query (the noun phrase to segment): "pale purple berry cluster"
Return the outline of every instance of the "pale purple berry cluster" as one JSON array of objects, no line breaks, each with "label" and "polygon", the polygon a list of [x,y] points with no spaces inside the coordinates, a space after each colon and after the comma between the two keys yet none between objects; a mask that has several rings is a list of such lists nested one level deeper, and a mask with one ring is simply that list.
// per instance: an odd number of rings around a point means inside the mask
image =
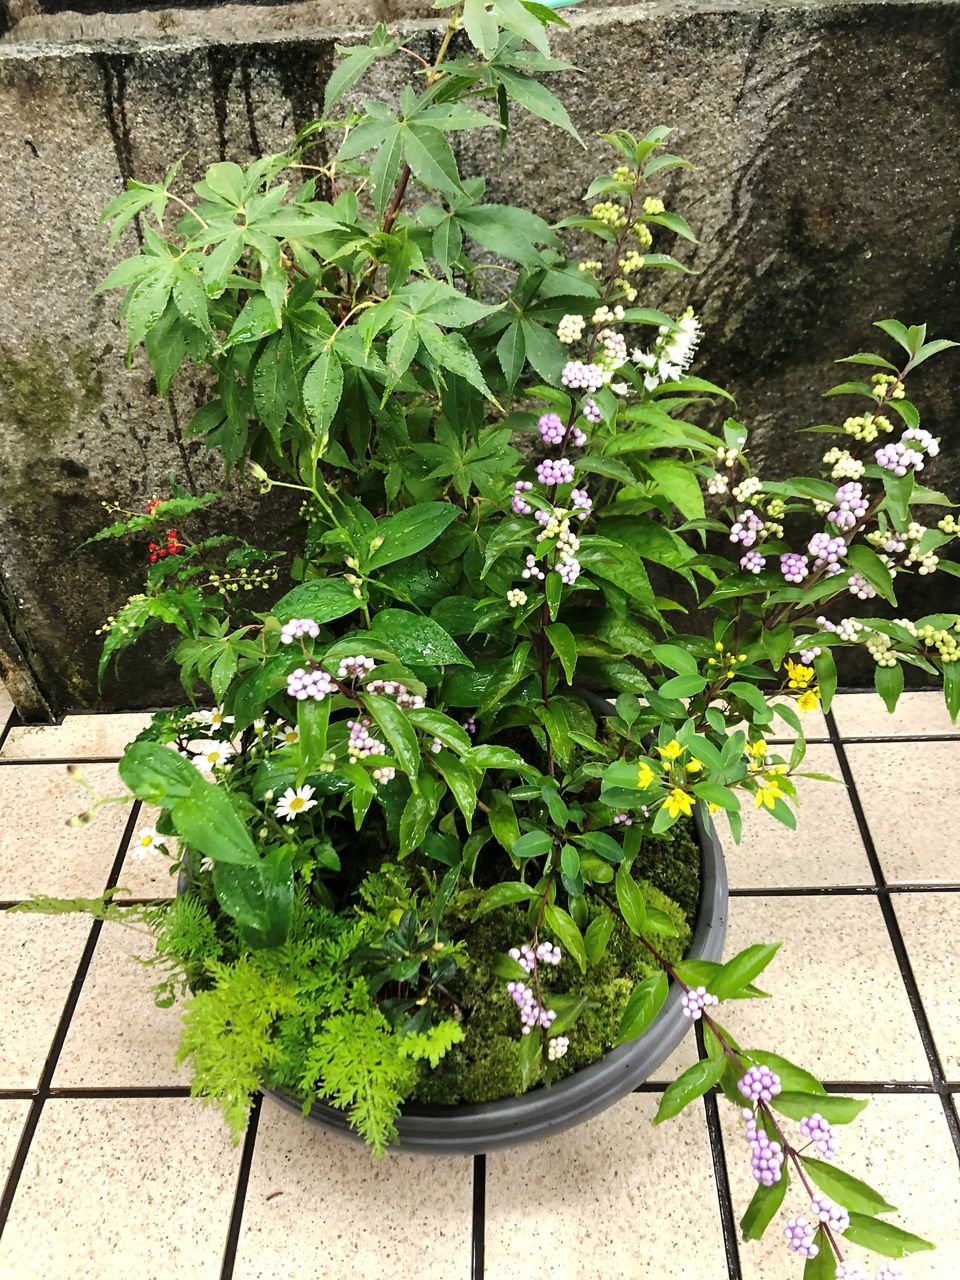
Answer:
[{"label": "pale purple berry cluster", "polygon": [[375,669],[375,659],[362,655],[343,658],[339,664],[337,675],[339,680],[362,679]]},{"label": "pale purple berry cluster", "polygon": [[808,558],[804,555],[793,552],[788,552],[780,555],[780,571],[786,582],[800,584],[808,575],[809,571]]},{"label": "pale purple berry cluster", "polygon": [[704,1008],[718,1005],[719,1001],[716,996],[708,992],[704,986],[700,986],[695,989],[690,989],[684,992],[681,1003],[683,1014],[690,1019],[695,1021],[700,1019]]},{"label": "pale purple berry cluster", "polygon": [[755,1065],[750,1067],[746,1073],[738,1082],[738,1090],[745,1099],[753,1102],[762,1101],[768,1103],[781,1092],[781,1082],[779,1076],[767,1067]]},{"label": "pale purple berry cluster", "polygon": [[579,576],[581,567],[579,561],[567,556],[562,556],[556,567],[562,581],[566,585],[573,585]]},{"label": "pale purple berry cluster", "polygon": [[835,1280],[867,1280],[865,1273],[854,1263],[849,1261],[845,1261],[838,1264],[835,1275]]},{"label": "pale purple berry cluster", "polygon": [[936,457],[939,453],[939,441],[923,428],[911,428],[902,433],[901,442],[912,441],[912,447],[921,449],[931,457]]},{"label": "pale purple berry cluster", "polygon": [[811,1201],[811,1211],[817,1221],[824,1224],[833,1232],[841,1234],[850,1226],[850,1219],[848,1211],[821,1192],[816,1192]]},{"label": "pale purple berry cluster", "polygon": [[592,510],[592,500],[586,490],[574,488],[571,492],[571,506],[581,520],[585,520]]},{"label": "pale purple berry cluster", "polygon": [[545,573],[537,567],[536,557],[532,554],[527,554],[525,562],[525,568],[522,572],[521,576],[525,579],[532,579],[542,581],[545,577]]},{"label": "pale purple berry cluster", "polygon": [[547,412],[540,417],[538,423],[538,430],[545,443],[552,445],[559,444],[563,441],[565,434],[565,427],[563,421],[556,412]]},{"label": "pale purple berry cluster", "polygon": [[588,398],[583,406],[583,414],[589,422],[595,425],[599,425],[602,421],[602,414],[600,408],[592,398]]},{"label": "pale purple berry cluster", "polygon": [[561,374],[561,381],[564,386],[571,389],[580,389],[591,392],[598,391],[604,384],[604,370],[596,364],[592,363],[586,364],[578,360],[566,363]]},{"label": "pale purple berry cluster", "polygon": [[827,532],[817,532],[810,540],[808,547],[809,554],[814,560],[814,569],[819,570],[826,565],[833,566],[845,555],[847,550],[845,540],[838,536],[832,536]]},{"label": "pale purple berry cluster", "polygon": [[305,618],[303,619],[292,619],[281,627],[280,642],[284,644],[289,644],[296,640],[306,636],[310,638],[317,638],[320,633],[320,627],[313,619]]},{"label": "pale purple berry cluster", "polygon": [[908,471],[920,472],[924,465],[924,457],[922,453],[901,442],[889,442],[875,452],[875,458],[878,465],[882,468],[891,472],[895,475],[901,477],[906,475]]},{"label": "pale purple berry cluster", "polygon": [[477,728],[475,719],[471,717],[464,722],[462,726],[465,731],[468,735],[473,736],[476,734]]},{"label": "pale purple berry cluster", "polygon": [[819,1251],[818,1247],[814,1242],[815,1230],[811,1224],[805,1219],[797,1217],[790,1217],[783,1233],[789,1250],[808,1258],[816,1257]]},{"label": "pale purple berry cluster", "polygon": [[369,682],[366,687],[368,692],[394,698],[399,708],[403,710],[422,709],[425,705],[423,696],[409,693],[404,684],[398,681],[377,679]]},{"label": "pale purple berry cluster", "polygon": [[530,513],[532,509],[530,504],[526,501],[523,495],[531,491],[533,487],[531,482],[519,480],[515,484],[514,489],[514,493],[511,499],[511,508],[515,515],[525,515]]},{"label": "pale purple berry cluster", "polygon": [[525,942],[518,948],[511,948],[508,953],[528,973],[532,973],[540,963],[556,966],[560,964],[562,954],[559,947],[547,941],[542,941],[535,949]]},{"label": "pale purple berry cluster", "polygon": [[766,564],[766,559],[758,550],[748,550],[740,560],[740,566],[743,570],[755,574],[759,574],[764,568]]},{"label": "pale purple berry cluster", "polygon": [[547,459],[538,464],[536,471],[538,481],[542,484],[550,486],[572,483],[574,478],[574,468],[571,462],[565,458],[559,459]]},{"label": "pale purple berry cluster", "polygon": [[506,989],[516,1004],[520,1013],[522,1034],[527,1035],[534,1027],[539,1026],[548,1029],[558,1016],[554,1010],[542,1007],[533,990],[521,982],[512,981],[507,983]]},{"label": "pale purple berry cluster", "polygon": [[771,1140],[765,1130],[758,1125],[753,1109],[745,1108],[740,1112],[745,1124],[745,1135],[751,1152],[751,1170],[754,1180],[768,1188],[781,1180],[785,1154],[780,1143]]},{"label": "pale purple berry cluster", "polygon": [[746,508],[741,514],[738,520],[731,526],[730,541],[741,544],[744,548],[752,547],[763,529],[763,520],[750,508]]},{"label": "pale purple berry cluster", "polygon": [[876,1280],[904,1280],[905,1273],[903,1268],[897,1262],[886,1261],[876,1273]]},{"label": "pale purple berry cluster", "polygon": [[814,1113],[810,1116],[802,1118],[799,1126],[801,1134],[810,1142],[814,1143],[820,1153],[828,1158],[833,1158],[837,1153],[839,1146],[838,1140],[832,1127],[819,1113]]},{"label": "pale purple berry cluster", "polygon": [[351,731],[346,746],[351,764],[372,755],[387,755],[385,744],[370,735],[369,730],[371,726],[370,720],[364,717],[356,721],[347,721],[347,727]]},{"label": "pale purple berry cluster", "polygon": [[864,600],[875,598],[877,594],[876,590],[866,579],[861,573],[854,573],[849,576],[847,580],[850,593],[859,599]]},{"label": "pale purple berry cluster", "polygon": [[839,487],[835,494],[836,509],[829,512],[827,519],[839,529],[846,531],[852,530],[860,519],[864,517],[868,509],[868,502],[863,493],[862,485],[856,481],[850,481]]},{"label": "pale purple berry cluster", "polygon": [[328,672],[318,669],[308,671],[301,667],[287,676],[287,693],[299,701],[311,699],[320,701],[335,690],[335,682]]},{"label": "pale purple berry cluster", "polygon": [[627,812],[619,812],[614,815],[613,822],[614,826],[631,826],[634,822]]}]

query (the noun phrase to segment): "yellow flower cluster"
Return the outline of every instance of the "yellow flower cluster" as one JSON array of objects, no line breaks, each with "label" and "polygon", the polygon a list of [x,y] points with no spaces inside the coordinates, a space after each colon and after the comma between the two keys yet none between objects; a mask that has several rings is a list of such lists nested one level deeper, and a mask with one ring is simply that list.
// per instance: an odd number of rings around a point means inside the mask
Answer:
[{"label": "yellow flower cluster", "polygon": [[651,248],[653,241],[652,234],[647,226],[642,222],[636,222],[632,225],[631,230],[642,248]]},{"label": "yellow flower cluster", "polygon": [[903,384],[896,376],[882,373],[876,373],[872,376],[873,390],[873,395],[879,401],[886,399],[903,399],[905,395],[905,389]]},{"label": "yellow flower cluster", "polygon": [[657,197],[648,197],[643,200],[643,211],[646,216],[656,216],[665,213],[665,206],[663,200]]},{"label": "yellow flower cluster", "polygon": [[893,426],[889,419],[882,415],[872,415],[868,415],[849,417],[843,423],[841,430],[855,439],[867,443],[871,443],[876,440],[880,431],[889,432],[893,431]]},{"label": "yellow flower cluster", "polygon": [[806,689],[810,684],[815,674],[813,668],[787,659],[786,664],[789,679],[788,687],[792,689]]},{"label": "yellow flower cluster", "polygon": [[720,656],[708,659],[708,666],[727,666],[727,670],[721,673],[726,679],[735,676],[737,664],[747,662],[747,654],[735,654],[729,651],[725,651],[722,642],[716,642],[715,648]]},{"label": "yellow flower cluster", "polygon": [[625,227],[628,221],[622,206],[615,201],[598,201],[592,208],[592,216],[606,225],[614,229],[619,229]]}]

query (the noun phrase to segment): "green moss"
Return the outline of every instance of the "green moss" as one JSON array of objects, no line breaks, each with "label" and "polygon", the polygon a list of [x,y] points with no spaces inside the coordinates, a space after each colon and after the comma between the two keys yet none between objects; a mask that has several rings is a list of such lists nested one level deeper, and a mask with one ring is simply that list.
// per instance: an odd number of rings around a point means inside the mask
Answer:
[{"label": "green moss", "polygon": [[0,416],[6,425],[26,436],[36,457],[68,429],[76,413],[86,411],[99,402],[102,392],[102,381],[92,349],[80,349],[68,352],[65,365],[62,349],[55,351],[48,340],[44,338],[37,341],[22,358],[0,345]]}]

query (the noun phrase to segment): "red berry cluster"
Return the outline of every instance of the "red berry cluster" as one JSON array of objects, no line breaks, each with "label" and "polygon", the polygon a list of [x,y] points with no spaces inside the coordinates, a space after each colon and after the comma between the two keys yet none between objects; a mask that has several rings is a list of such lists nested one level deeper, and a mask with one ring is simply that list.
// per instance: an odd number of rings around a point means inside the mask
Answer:
[{"label": "red berry cluster", "polygon": [[169,530],[166,536],[166,545],[152,542],[148,544],[150,562],[154,563],[168,555],[176,555],[185,550],[185,545],[180,542],[176,530]]},{"label": "red berry cluster", "polygon": [[144,514],[151,515],[156,508],[161,505],[163,500],[156,498],[151,498],[144,509]]}]

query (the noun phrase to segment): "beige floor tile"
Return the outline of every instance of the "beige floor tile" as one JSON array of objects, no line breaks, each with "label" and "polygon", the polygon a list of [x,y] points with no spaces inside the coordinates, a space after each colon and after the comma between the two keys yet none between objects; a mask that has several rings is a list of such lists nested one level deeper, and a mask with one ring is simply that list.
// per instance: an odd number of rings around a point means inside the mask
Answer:
[{"label": "beige floor tile", "polygon": [[0,1104],[0,1187],[5,1184],[7,1172],[14,1157],[31,1104],[27,1101],[2,1100]]},{"label": "beige floor tile", "polygon": [[941,692],[906,692],[899,701],[893,714],[888,713],[882,699],[870,692],[837,695],[833,708],[841,737],[908,734],[960,734],[960,722],[952,724]]},{"label": "beige floor tile", "polygon": [[[118,900],[128,895],[132,897],[173,897],[176,893],[177,875],[169,873],[173,860],[159,853],[149,854],[139,859],[129,845],[119,875],[118,886],[125,891]],[[136,833],[146,827],[154,827],[160,810],[145,805],[140,811],[136,828],[131,837],[130,846],[135,845]],[[171,845],[176,848],[176,839],[171,837]]]},{"label": "beige floor tile", "polygon": [[66,716],[61,724],[18,727],[11,730],[0,753],[3,759],[114,757],[120,757],[125,746],[152,720],[149,713],[120,713],[116,714],[74,714]]},{"label": "beige floor tile", "polygon": [[669,1083],[673,1080],[684,1070],[695,1063],[698,1059],[698,1053],[695,1035],[691,1027],[678,1046],[660,1067],[653,1072],[650,1079],[655,1082]]},{"label": "beige floor tile", "polygon": [[[890,1095],[871,1097],[869,1105],[852,1124],[840,1127],[839,1167],[867,1182],[900,1211],[887,1217],[892,1222],[937,1244],[937,1251],[912,1254],[903,1264],[908,1280],[944,1280],[956,1276],[960,1255],[960,1179],[956,1158],[939,1099],[930,1096]],[[808,1199],[797,1179],[793,1178],[783,1207],[762,1241],[740,1243],[740,1254],[744,1280],[777,1280],[800,1273],[791,1262],[782,1237],[782,1226],[791,1214],[811,1218]],[[741,1123],[733,1108],[721,1102],[722,1127],[735,1216],[739,1220],[755,1189]],[[873,1276],[884,1259],[855,1245],[843,1243],[844,1257],[859,1265],[868,1276]],[[796,1124],[785,1120],[785,1129],[793,1139],[799,1138]]]},{"label": "beige floor tile", "polygon": [[[112,805],[100,810],[88,826],[68,827],[68,820],[86,809],[92,797],[62,766],[54,765],[0,766],[0,899],[14,899],[39,894],[62,896],[95,896],[102,893],[117,852],[130,811],[128,805]],[[122,795],[125,790],[113,765],[93,764],[82,767],[82,777],[102,795]]]},{"label": "beige floor tile", "polygon": [[957,855],[956,833],[960,827],[960,740],[939,742],[896,744],[853,744],[845,747],[867,822],[887,880],[892,883],[955,883],[960,881],[960,859]]},{"label": "beige floor tile", "polygon": [[22,1280],[213,1280],[219,1277],[240,1160],[240,1150],[231,1147],[218,1111],[188,1099],[53,1099],[45,1103],[0,1245],[0,1274]]},{"label": "beige floor tile", "polygon": [[836,779],[837,783],[798,778],[797,830],[791,831],[763,811],[754,808],[747,797],[742,809],[743,831],[740,846],[736,845],[723,818],[719,827],[732,888],[799,887],[830,884],[873,884],[873,878],[832,745],[811,745],[799,767],[801,771],[824,773]]},{"label": "beige floor tile", "polygon": [[13,701],[5,686],[0,681],[0,732],[13,710]]},{"label": "beige floor tile", "polygon": [[[701,1103],[656,1130],[650,1124],[659,1100],[656,1094],[633,1094],[593,1120],[545,1141],[487,1156],[485,1277],[489,1280],[528,1280],[532,1275],[548,1280],[716,1280],[726,1272],[708,1137]],[[695,1221],[695,1248],[687,1245]]]},{"label": "beige floor tile", "polygon": [[150,1087],[191,1083],[187,1066],[177,1067],[174,1061],[180,1038],[180,1007],[157,1008],[149,988],[161,978],[160,971],[143,965],[136,957],[153,954],[152,938],[141,928],[135,929],[107,922],[101,932],[59,1060],[53,1082],[56,1087],[75,1086]]},{"label": "beige floor tile", "polygon": [[235,1280],[386,1280],[391,1277],[416,1276],[418,1280],[466,1280],[470,1273],[472,1205],[472,1162],[468,1157],[438,1158],[390,1153],[378,1162],[362,1145],[313,1125],[265,1098],[260,1119],[234,1273]]},{"label": "beige floor tile", "polygon": [[83,917],[43,917],[6,912],[0,912],[0,1088],[32,1088],[37,1085],[90,929],[90,921]]},{"label": "beige floor tile", "polygon": [[929,1080],[929,1070],[879,906],[874,897],[751,897],[732,900],[726,952],[728,957],[752,943],[782,941],[784,945],[758,983],[772,998],[768,1000],[740,1001],[726,1007],[720,1019],[742,1046],[774,1050],[827,1080]]},{"label": "beige floor tile", "polygon": [[894,906],[921,995],[947,1078],[960,1082],[960,1002],[956,980],[960,967],[960,894],[921,893],[893,895]]}]

